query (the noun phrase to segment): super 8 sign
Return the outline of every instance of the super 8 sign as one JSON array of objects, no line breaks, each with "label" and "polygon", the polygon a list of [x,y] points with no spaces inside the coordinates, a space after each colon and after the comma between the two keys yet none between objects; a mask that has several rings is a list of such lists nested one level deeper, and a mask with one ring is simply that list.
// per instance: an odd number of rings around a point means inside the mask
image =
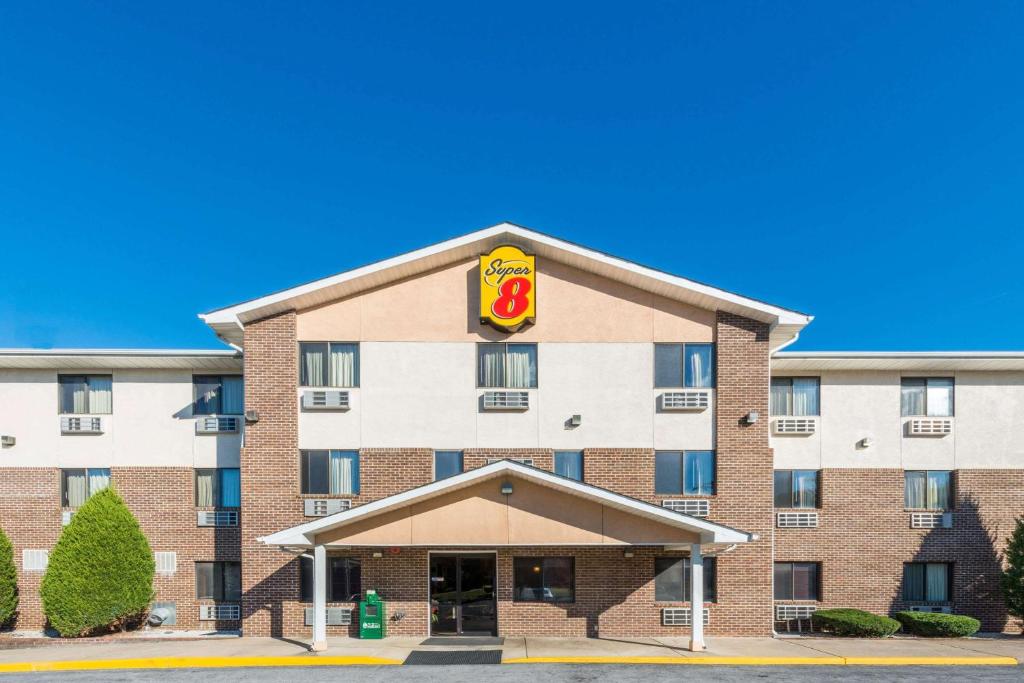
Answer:
[{"label": "super 8 sign", "polygon": [[536,298],[535,273],[535,256],[527,254],[517,247],[507,245],[498,247],[480,257],[480,320],[502,330],[513,332],[525,324],[534,322]]}]

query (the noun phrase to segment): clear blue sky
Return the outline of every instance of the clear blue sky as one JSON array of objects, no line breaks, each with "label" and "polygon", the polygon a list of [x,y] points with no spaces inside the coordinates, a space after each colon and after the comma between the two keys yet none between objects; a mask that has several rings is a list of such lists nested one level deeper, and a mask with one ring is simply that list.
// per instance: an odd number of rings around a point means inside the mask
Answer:
[{"label": "clear blue sky", "polygon": [[247,2],[79,3],[7,2],[0,6],[0,346],[218,347],[195,314],[506,220],[817,316],[795,349],[1024,349],[1021,272],[1024,220],[1024,2],[689,2],[641,3]]}]

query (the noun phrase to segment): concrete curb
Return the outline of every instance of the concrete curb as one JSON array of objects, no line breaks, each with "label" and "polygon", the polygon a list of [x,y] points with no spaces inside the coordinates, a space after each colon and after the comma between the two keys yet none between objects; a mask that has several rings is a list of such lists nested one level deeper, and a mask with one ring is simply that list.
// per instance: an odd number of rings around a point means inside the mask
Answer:
[{"label": "concrete curb", "polygon": [[403,661],[387,658],[352,656],[269,656],[265,657],[162,657],[127,659],[39,661],[0,663],[0,673],[75,671],[104,670],[204,668],[256,667],[335,666],[360,666],[401,665]]},{"label": "concrete curb", "polygon": [[652,664],[697,665],[760,666],[811,665],[845,666],[1017,666],[1017,660],[1011,657],[992,656],[970,657],[843,657],[839,656],[817,657],[703,657],[539,657],[517,658],[503,660],[504,664],[564,663],[569,664]]}]

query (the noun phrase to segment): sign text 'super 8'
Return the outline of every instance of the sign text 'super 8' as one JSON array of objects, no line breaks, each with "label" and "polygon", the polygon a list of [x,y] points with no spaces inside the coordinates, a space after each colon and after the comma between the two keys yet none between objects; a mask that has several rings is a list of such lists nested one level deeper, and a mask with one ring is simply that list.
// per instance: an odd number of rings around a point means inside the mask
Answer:
[{"label": "sign text 'super 8'", "polygon": [[526,323],[534,323],[536,297],[535,274],[535,256],[525,253],[515,246],[498,246],[490,252],[480,257],[480,320],[504,331],[514,332]]}]

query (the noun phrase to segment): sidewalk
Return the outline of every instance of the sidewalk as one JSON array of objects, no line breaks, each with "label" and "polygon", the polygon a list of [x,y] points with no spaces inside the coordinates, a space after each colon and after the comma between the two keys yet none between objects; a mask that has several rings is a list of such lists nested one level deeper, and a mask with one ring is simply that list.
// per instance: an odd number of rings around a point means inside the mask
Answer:
[{"label": "sidewalk", "polygon": [[388,638],[380,641],[339,638],[330,639],[327,652],[309,653],[306,642],[266,638],[222,638],[206,640],[135,638],[102,643],[67,644],[0,650],[0,672],[111,669],[277,666],[366,665],[399,665],[414,651],[502,650],[502,664],[560,663],[687,664],[713,665],[1015,665],[1024,658],[1024,637],[990,637],[952,640],[899,638],[883,640],[866,640],[811,637],[787,638],[713,638],[704,654],[686,651],[686,637],[602,639],[506,638],[503,645],[461,645],[457,640],[451,645],[427,646],[418,638]]}]

